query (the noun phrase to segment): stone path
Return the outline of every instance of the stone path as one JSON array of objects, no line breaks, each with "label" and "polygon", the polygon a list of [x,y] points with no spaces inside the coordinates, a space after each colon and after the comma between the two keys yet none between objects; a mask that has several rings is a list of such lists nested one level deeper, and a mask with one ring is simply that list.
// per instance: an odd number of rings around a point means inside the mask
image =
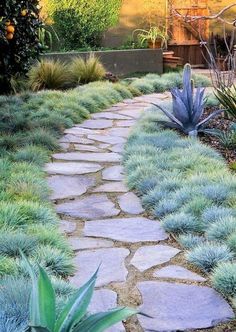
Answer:
[{"label": "stone path", "polygon": [[53,161],[45,166],[48,173],[48,183],[52,190],[51,198],[54,202],[56,210],[61,218],[61,230],[67,234],[70,243],[75,252],[75,263],[77,270],[71,281],[74,285],[79,286],[87,280],[101,263],[94,299],[89,309],[93,312],[106,310],[118,305],[140,306],[142,312],[152,317],[138,315],[124,324],[120,323],[107,331],[113,332],[170,331],[186,331],[190,329],[202,329],[212,327],[233,317],[233,312],[227,302],[211,288],[207,286],[208,282],[198,271],[190,271],[183,258],[183,253],[177,243],[170,239],[161,227],[158,221],[151,219],[142,208],[140,200],[134,193],[129,192],[124,182],[124,170],[121,164],[124,145],[132,127],[150,102],[168,98],[170,94],[166,93],[134,98],[118,104],[103,112],[92,115],[91,119],[71,129],[66,130],[65,134],[60,141],[62,152],[53,155]]}]

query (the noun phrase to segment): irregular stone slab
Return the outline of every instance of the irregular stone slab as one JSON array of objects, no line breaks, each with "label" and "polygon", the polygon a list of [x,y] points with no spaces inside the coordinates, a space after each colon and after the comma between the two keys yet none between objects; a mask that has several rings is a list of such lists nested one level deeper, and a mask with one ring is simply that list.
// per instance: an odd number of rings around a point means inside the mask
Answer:
[{"label": "irregular stone slab", "polygon": [[125,115],[135,119],[141,118],[140,117],[143,111],[143,109],[141,108],[134,109],[136,108],[132,109],[126,109],[119,111],[118,110],[118,114]]},{"label": "irregular stone slab", "polygon": [[64,143],[70,143],[87,144],[94,144],[94,141],[89,139],[78,136],[73,135],[69,134],[65,135],[59,140],[59,142]]},{"label": "irregular stone slab", "polygon": [[113,246],[114,242],[109,240],[101,239],[97,239],[86,237],[78,238],[80,237],[70,237],[69,240],[70,245],[72,246],[73,250],[89,249],[102,248],[108,248]]},{"label": "irregular stone slab", "polygon": [[62,233],[71,234],[76,231],[76,222],[69,221],[65,220],[61,220],[59,225],[59,229]]},{"label": "irregular stone slab", "polygon": [[195,329],[201,329],[213,327],[220,323],[226,322],[234,317],[234,314],[228,303],[215,291],[208,287],[179,284],[175,284],[166,282],[159,282],[147,281],[145,282],[140,282],[137,286],[141,293],[143,301],[140,311],[149,315],[153,318],[139,316],[139,320],[142,327],[145,331],[150,330],[159,332],[184,331]]},{"label": "irregular stone slab", "polygon": [[60,147],[62,150],[66,150],[70,147],[70,143],[59,143]]},{"label": "irregular stone slab", "polygon": [[123,137],[127,138],[129,136],[130,132],[130,128],[113,128],[108,131],[109,135],[117,137]]},{"label": "irregular stone slab", "polygon": [[102,149],[108,149],[106,148],[110,147],[110,144],[102,143],[97,146]]},{"label": "irregular stone slab", "polygon": [[111,136],[99,135],[89,135],[88,138],[93,140],[103,142],[103,143],[116,144],[125,143],[126,140],[124,138],[120,137]]},{"label": "irregular stone slab", "polygon": [[79,127],[80,125],[76,126],[72,127],[74,128],[67,129],[66,128],[65,133],[79,136],[87,135],[92,134],[96,134],[94,133],[99,134],[100,132],[100,130],[98,130],[83,128]]},{"label": "irregular stone slab", "polygon": [[102,237],[124,242],[129,242],[134,243],[143,241],[145,242],[149,242],[165,240],[168,236],[162,228],[159,222],[140,217],[135,218],[127,218],[113,219],[97,220],[90,222],[89,221],[85,223],[84,232],[84,236]]},{"label": "irregular stone slab", "polygon": [[98,187],[93,190],[93,192],[105,192],[109,193],[120,192],[127,192],[128,190],[128,189],[123,182],[108,182],[110,183],[105,183],[105,184]]},{"label": "irregular stone slab", "polygon": [[122,181],[124,178],[124,167],[120,165],[116,166],[112,166],[107,168],[103,170],[102,174],[102,178],[105,180],[118,181]]},{"label": "irregular stone slab", "polygon": [[103,151],[95,146],[91,145],[75,144],[74,146],[75,150],[82,151],[97,152],[103,152]]},{"label": "irregular stone slab", "polygon": [[114,203],[108,199],[107,195],[91,195],[82,199],[77,199],[73,201],[66,203],[58,204],[56,207],[56,211],[61,214],[70,215],[68,216],[91,220],[93,219],[106,217],[117,216],[120,211],[116,209]]},{"label": "irregular stone slab", "polygon": [[118,144],[116,145],[112,146],[114,147],[109,148],[110,151],[118,153],[122,153],[124,150],[124,144]]},{"label": "irregular stone slab", "polygon": [[48,174],[52,174],[73,175],[80,175],[84,174],[93,173],[100,171],[103,167],[100,165],[96,163],[87,163],[79,162],[81,163],[72,162],[68,163],[64,162],[56,162],[52,163],[47,163],[44,169]]},{"label": "irregular stone slab", "polygon": [[48,184],[50,188],[52,191],[50,198],[54,200],[55,199],[62,199],[71,197],[75,196],[79,196],[87,192],[87,191],[90,187],[94,186],[96,182],[95,178],[90,177],[86,176],[72,176],[56,175],[49,178],[48,179]]},{"label": "irregular stone slab", "polygon": [[126,120],[130,119],[129,117],[115,113],[109,112],[99,112],[101,113],[96,113],[92,115],[92,118],[97,119],[112,119],[117,120],[115,119],[120,120]]},{"label": "irregular stone slab", "polygon": [[162,264],[167,262],[181,251],[177,249],[170,246],[164,245],[156,245],[154,246],[145,246],[138,249],[134,255],[134,256],[131,261],[131,264],[137,268],[138,270],[142,272],[154,266]]},{"label": "irregular stone slab", "polygon": [[117,162],[121,160],[121,156],[119,154],[111,152],[112,153],[85,153],[73,152],[69,152],[67,153],[61,153],[53,154],[53,158],[56,159],[60,160],[77,161],[82,161],[101,162]]},{"label": "irregular stone slab", "polygon": [[206,279],[195,273],[187,269],[180,266],[174,265],[170,265],[156,271],[155,272],[153,275],[154,277],[161,278],[182,279],[184,279],[189,280],[202,282],[206,281]]},{"label": "irregular stone slab", "polygon": [[113,121],[109,120],[97,119],[99,120],[93,119],[91,120],[87,120],[85,121],[77,127],[79,127],[91,129],[102,129],[111,128],[113,124]]},{"label": "irregular stone slab", "polygon": [[144,210],[142,207],[140,199],[133,193],[131,192],[129,192],[123,195],[118,198],[118,202],[121,209],[123,211],[130,214],[140,214],[144,212]]},{"label": "irregular stone slab", "polygon": [[[117,307],[117,295],[114,291],[107,289],[103,289],[99,290],[96,290],[94,293],[89,306],[88,308],[88,312],[92,314],[100,312],[105,312],[109,310]],[[121,322],[117,324],[108,329],[106,329],[106,332],[125,332],[125,330],[123,325]]]},{"label": "irregular stone slab", "polygon": [[89,250],[82,251],[77,254],[74,260],[75,265],[79,267],[78,272],[72,277],[70,281],[76,286],[80,286],[86,282],[93,274],[97,269],[100,266],[96,283],[96,287],[107,285],[113,282],[125,282],[128,272],[126,268],[124,263],[125,259],[129,254],[129,250],[122,248],[108,248],[104,249]]},{"label": "irregular stone slab", "polygon": [[134,120],[124,120],[122,121],[117,121],[116,124],[118,127],[133,127],[131,126],[135,125],[136,121]]}]

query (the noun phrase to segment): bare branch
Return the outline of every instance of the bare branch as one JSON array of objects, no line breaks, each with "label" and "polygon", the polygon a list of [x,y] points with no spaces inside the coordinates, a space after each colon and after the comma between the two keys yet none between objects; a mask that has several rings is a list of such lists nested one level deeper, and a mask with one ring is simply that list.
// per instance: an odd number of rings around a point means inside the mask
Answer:
[{"label": "bare branch", "polygon": [[180,14],[177,10],[173,8],[172,11],[172,13],[176,16],[185,20],[185,22],[192,22],[198,20],[211,20],[216,19],[221,21],[225,23],[230,25],[234,25],[236,24],[236,20],[230,21],[227,20],[222,18],[221,16],[228,10],[236,6],[236,2],[232,4],[225,7],[219,12],[216,14],[208,16],[198,16],[184,15]]}]

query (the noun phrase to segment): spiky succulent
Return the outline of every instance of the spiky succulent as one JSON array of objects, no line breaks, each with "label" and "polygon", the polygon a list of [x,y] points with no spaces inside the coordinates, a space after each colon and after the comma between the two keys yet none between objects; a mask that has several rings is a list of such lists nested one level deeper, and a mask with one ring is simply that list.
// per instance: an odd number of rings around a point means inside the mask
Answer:
[{"label": "spiky succulent", "polygon": [[194,95],[193,86],[191,78],[191,66],[187,63],[184,68],[183,77],[183,90],[177,89],[179,88],[174,88],[171,90],[173,106],[173,113],[171,113],[159,105],[152,103],[159,109],[168,117],[170,121],[158,121],[158,123],[166,127],[178,129],[188,135],[193,137],[197,136],[198,132],[204,132],[206,123],[211,119],[223,111],[219,110],[212,113],[204,119],[202,119],[205,103],[204,94],[205,90],[199,87],[197,88],[195,96]]}]

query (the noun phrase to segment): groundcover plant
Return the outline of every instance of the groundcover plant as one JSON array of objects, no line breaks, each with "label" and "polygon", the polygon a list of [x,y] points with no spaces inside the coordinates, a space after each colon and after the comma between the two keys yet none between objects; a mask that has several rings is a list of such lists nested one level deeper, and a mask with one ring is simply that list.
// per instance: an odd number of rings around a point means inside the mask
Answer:
[{"label": "groundcover plant", "polygon": [[[135,189],[142,199],[143,206],[147,209],[159,220],[166,231],[171,233],[186,249],[186,259],[192,264],[198,267],[205,273],[209,273],[214,287],[226,296],[236,298],[236,264],[235,259],[236,253],[235,249],[236,237],[236,178],[230,171],[221,155],[212,148],[201,143],[198,139],[180,136],[175,130],[165,129],[157,122],[166,120],[165,114],[152,106],[141,119],[128,140],[125,150],[124,161],[127,177],[127,182],[130,189]],[[172,106],[169,101],[161,101],[161,107],[171,110]]]},{"label": "groundcover plant", "polygon": [[[33,266],[39,265],[50,275],[56,295],[56,306],[58,311],[75,290],[64,280],[74,272],[72,261],[73,254],[66,240],[58,230],[58,219],[48,199],[49,192],[42,166],[49,160],[52,152],[59,149],[58,139],[64,130],[89,117],[91,113],[100,111],[126,98],[130,98],[141,93],[137,88],[127,83],[94,82],[71,90],[64,91],[44,90],[38,93],[26,92],[13,96],[0,96],[0,230],[1,234],[0,249],[0,330],[24,332],[28,316],[28,309],[26,305],[30,293],[31,285],[28,279],[26,265],[19,254],[21,250]],[[155,75],[160,81],[165,79]]]}]

